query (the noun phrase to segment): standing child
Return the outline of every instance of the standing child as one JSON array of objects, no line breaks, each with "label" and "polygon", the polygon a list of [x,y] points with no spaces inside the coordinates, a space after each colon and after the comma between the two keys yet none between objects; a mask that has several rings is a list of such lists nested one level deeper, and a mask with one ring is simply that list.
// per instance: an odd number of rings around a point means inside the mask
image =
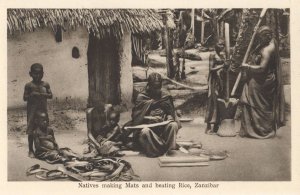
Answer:
[{"label": "standing child", "polygon": [[32,81],[26,84],[25,86],[24,95],[23,97],[24,101],[27,101],[27,132],[28,136],[29,152],[28,156],[32,158],[34,157],[33,144],[33,131],[36,127],[35,128],[34,118],[36,114],[37,111],[47,113],[47,99],[51,99],[52,97],[52,93],[50,89],[50,85],[46,82],[42,80],[44,72],[43,71],[43,67],[40,63],[35,63],[31,65],[31,66],[29,74],[32,78]]},{"label": "standing child", "polygon": [[218,130],[220,123],[220,117],[219,110],[217,104],[217,100],[218,98],[222,98],[224,95],[224,88],[223,84],[224,82],[224,68],[228,68],[229,64],[226,62],[224,53],[225,49],[225,44],[224,40],[220,39],[215,46],[215,52],[214,54],[210,54],[209,59],[209,65],[208,88],[208,98],[206,114],[205,119],[206,124],[207,122],[207,127],[205,131],[205,133],[210,134],[215,134]]}]

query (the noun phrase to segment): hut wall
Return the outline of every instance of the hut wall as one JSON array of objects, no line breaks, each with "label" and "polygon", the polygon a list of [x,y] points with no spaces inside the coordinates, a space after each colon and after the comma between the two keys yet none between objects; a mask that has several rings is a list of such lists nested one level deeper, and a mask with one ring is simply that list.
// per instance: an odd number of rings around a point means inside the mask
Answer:
[{"label": "hut wall", "polygon": [[[12,37],[8,37],[7,46],[7,74],[8,108],[24,106],[26,104],[23,100],[24,84],[32,80],[31,79],[28,73],[32,63],[41,63],[44,67],[44,80],[49,82],[54,96],[54,101],[57,97],[59,99],[74,98],[82,100],[85,102],[88,96],[88,84],[87,61],[88,32],[84,29],[79,28],[75,31],[68,31],[63,33],[63,41],[59,43],[56,42],[53,31],[49,29],[39,29],[32,33],[24,33]],[[79,48],[80,56],[78,59],[72,58],[72,49],[75,46]]]},{"label": "hut wall", "polygon": [[132,78],[133,73],[132,66],[131,68],[132,55],[131,50],[132,52],[131,45],[132,47],[131,40],[131,33],[129,32],[124,32],[123,38],[122,39],[120,43],[119,51],[120,59],[120,74],[120,81],[121,97],[122,103],[125,107],[129,108],[131,106],[133,91],[133,76]]}]

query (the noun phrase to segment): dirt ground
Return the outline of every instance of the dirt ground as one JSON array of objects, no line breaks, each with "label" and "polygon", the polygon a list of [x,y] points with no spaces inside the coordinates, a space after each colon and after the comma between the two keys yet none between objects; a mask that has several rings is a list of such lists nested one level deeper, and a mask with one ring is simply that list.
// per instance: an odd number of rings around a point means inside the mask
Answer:
[{"label": "dirt ground", "polygon": [[[184,123],[178,134],[178,140],[191,140],[202,143],[204,149],[217,151],[221,151],[225,150],[229,152],[229,157],[221,161],[213,161],[209,162],[209,166],[201,167],[160,168],[157,158],[148,158],[142,155],[123,157],[132,164],[133,169],[136,174],[140,176],[142,181],[289,181],[291,178],[291,126],[289,115],[286,126],[279,129],[275,138],[264,140],[242,138],[238,136],[229,138],[222,138],[216,135],[207,135],[204,133],[205,129],[204,117],[205,109],[204,105],[206,96],[203,92],[193,96],[190,90],[172,90],[171,93],[175,100],[175,106],[181,109],[186,116],[195,119],[191,122]],[[79,102],[76,100],[68,100],[68,102],[60,102],[53,104],[49,103],[49,115],[51,127],[54,129],[56,139],[60,147],[68,147],[81,154],[86,146],[85,142],[87,135],[85,113],[85,102]],[[38,163],[45,168],[54,169],[57,165],[51,165],[39,160],[27,157],[28,148],[27,141],[27,136],[25,132],[26,126],[26,113],[25,108],[8,110],[8,181],[26,181],[39,180],[33,176],[26,176],[25,171],[31,166]],[[209,53],[201,53],[202,61],[191,61],[187,60],[186,67],[186,71],[188,78],[184,83],[196,87],[200,87],[206,85],[208,72],[208,59]],[[285,59],[284,63],[287,63],[284,77],[287,93],[287,100],[290,106],[289,67],[289,59]],[[146,67],[133,67],[134,75],[141,79],[145,79],[145,71]],[[122,112],[120,124],[121,125],[130,120],[131,112]],[[153,58],[156,62],[162,64],[166,59],[154,54]],[[165,69],[156,66],[155,70],[164,73]],[[173,87],[169,84],[167,84],[168,89]]]},{"label": "dirt ground", "polygon": [[[201,141],[204,149],[213,150],[227,150],[230,155],[227,159],[220,161],[213,161],[209,162],[209,166],[201,167],[190,167],[172,168],[174,167],[162,168],[159,166],[157,158],[148,158],[142,155],[124,157],[124,159],[130,162],[136,174],[140,176],[142,181],[289,181],[291,178],[291,136],[290,119],[285,127],[279,129],[276,137],[272,139],[262,140],[243,138],[239,137],[223,138],[216,135],[207,135],[204,133],[205,127],[203,117],[193,114],[188,116],[195,119],[191,122],[183,123],[183,127],[178,134],[178,139],[183,140]],[[12,111],[8,111],[8,181],[33,181],[38,179],[33,176],[25,176],[26,169],[35,164],[40,164],[43,168],[54,169],[58,165],[51,165],[39,160],[27,157],[27,136],[25,133],[26,115],[24,110],[16,110]],[[50,116],[58,144],[62,147],[68,147],[78,153],[82,153],[87,144],[83,144],[86,139],[86,124],[84,111],[70,110],[50,112]],[[121,114],[121,120],[120,124],[122,124],[130,119],[130,112],[126,112]]]}]

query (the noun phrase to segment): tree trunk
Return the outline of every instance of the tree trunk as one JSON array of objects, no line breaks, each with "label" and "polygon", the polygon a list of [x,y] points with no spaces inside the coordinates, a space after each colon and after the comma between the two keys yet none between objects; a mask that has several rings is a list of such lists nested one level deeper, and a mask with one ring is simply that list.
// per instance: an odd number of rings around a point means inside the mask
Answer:
[{"label": "tree trunk", "polygon": [[127,104],[131,102],[133,87],[131,64],[131,42],[130,33],[123,32],[125,33],[121,40],[116,40],[118,39],[112,37],[99,39],[90,33],[89,37],[88,52],[87,51],[88,63],[89,89],[89,93],[88,106],[92,107],[96,105],[98,101],[115,105],[123,104]]},{"label": "tree trunk", "polygon": [[173,59],[173,30],[168,27],[167,17],[165,14],[164,16],[165,30],[165,34],[166,58],[167,76],[172,79],[174,78],[175,74],[175,69]]},{"label": "tree trunk", "polygon": [[[210,26],[211,30],[212,40],[209,45],[214,47],[216,43],[217,43],[219,39],[218,28],[218,19],[217,21],[218,13],[218,9],[212,9],[210,13],[209,14],[209,15],[211,18],[209,21]],[[224,27],[219,26],[219,31],[223,31],[222,30]]]},{"label": "tree trunk", "polygon": [[166,49],[167,57],[166,61],[167,69],[167,74],[169,78],[174,78],[175,74],[173,58],[173,31],[171,29],[167,29],[166,38]]}]

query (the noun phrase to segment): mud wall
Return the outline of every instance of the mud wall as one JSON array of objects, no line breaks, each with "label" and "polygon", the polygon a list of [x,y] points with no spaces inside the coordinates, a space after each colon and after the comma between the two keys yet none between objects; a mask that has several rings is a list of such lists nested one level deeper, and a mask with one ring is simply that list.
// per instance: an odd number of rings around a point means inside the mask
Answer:
[{"label": "mud wall", "polygon": [[[87,53],[88,34],[85,29],[78,28],[76,31],[71,30],[69,31],[63,32],[63,38],[62,42],[56,42],[53,31],[49,29],[40,29],[32,33],[24,33],[12,37],[8,37],[7,46],[7,76],[8,108],[21,107],[27,104],[23,100],[24,85],[31,80],[29,73],[30,66],[34,63],[41,63],[44,67],[44,80],[49,82],[54,96],[53,100],[67,99],[74,98],[81,101],[81,100],[86,102],[88,95]],[[79,50],[80,57],[76,59],[72,57],[72,48],[76,46]]]},{"label": "mud wall", "polygon": [[131,33],[128,31],[124,31],[124,34],[122,39],[120,43],[119,51],[120,67],[121,75],[120,73],[121,78],[120,79],[121,99],[122,100],[121,104],[127,108],[129,108],[132,106],[133,84],[133,77],[130,75],[134,74],[131,66],[132,56],[131,50],[132,52],[131,43]]}]

